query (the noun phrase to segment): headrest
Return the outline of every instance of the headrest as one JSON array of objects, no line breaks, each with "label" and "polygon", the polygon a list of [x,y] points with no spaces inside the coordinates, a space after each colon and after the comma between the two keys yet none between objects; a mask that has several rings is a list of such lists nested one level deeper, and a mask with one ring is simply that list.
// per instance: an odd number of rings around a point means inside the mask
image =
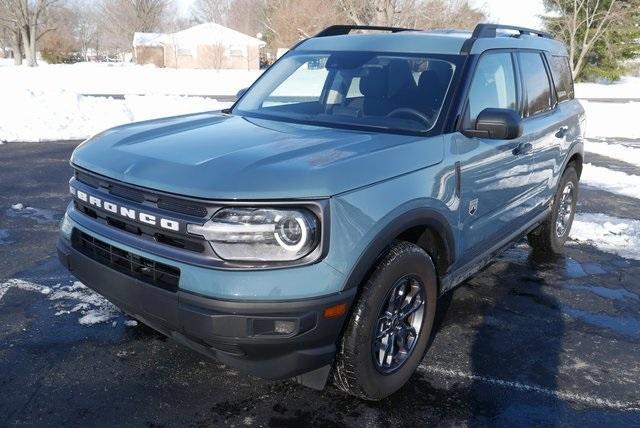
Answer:
[{"label": "headrest", "polygon": [[430,69],[429,69],[421,73],[418,84],[419,91],[427,90],[431,90],[432,92],[436,88],[440,88],[442,85],[438,73]]},{"label": "headrest", "polygon": [[386,97],[388,92],[388,84],[387,71],[379,67],[366,67],[367,73],[360,78],[359,87],[360,91],[365,97],[380,98]]},{"label": "headrest", "polygon": [[390,61],[388,66],[389,74],[389,96],[392,97],[403,91],[408,91],[412,92],[417,87],[408,61],[403,59],[395,59]]}]

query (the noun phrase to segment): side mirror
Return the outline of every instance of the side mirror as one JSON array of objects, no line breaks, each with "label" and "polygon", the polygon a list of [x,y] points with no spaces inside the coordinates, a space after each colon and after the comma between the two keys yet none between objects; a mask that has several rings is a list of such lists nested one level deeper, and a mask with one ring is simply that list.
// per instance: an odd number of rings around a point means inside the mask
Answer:
[{"label": "side mirror", "polygon": [[475,129],[471,129],[462,131],[463,134],[469,137],[476,137],[480,138],[510,140],[522,136],[522,120],[517,112],[511,109],[491,108],[486,108],[480,112],[476,120]]},{"label": "side mirror", "polygon": [[239,90],[236,95],[236,99],[237,99],[241,98],[248,89],[249,88],[243,88]]}]

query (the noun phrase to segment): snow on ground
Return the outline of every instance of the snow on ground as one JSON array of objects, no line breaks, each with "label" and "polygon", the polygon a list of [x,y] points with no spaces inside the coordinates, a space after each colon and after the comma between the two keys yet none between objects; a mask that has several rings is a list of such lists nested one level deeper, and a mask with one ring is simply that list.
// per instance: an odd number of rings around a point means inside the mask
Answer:
[{"label": "snow on ground", "polygon": [[591,138],[605,138],[616,137],[621,138],[636,139],[640,138],[640,127],[637,120],[640,116],[640,102],[616,103],[606,102],[596,102],[581,100],[586,113],[586,137]]},{"label": "snow on ground", "polygon": [[[0,69],[0,82],[6,83],[3,89],[3,101],[0,105],[0,141],[44,141],[84,139],[107,128],[126,123],[161,117],[222,109],[229,106],[228,102],[219,102],[215,99],[200,97],[188,97],[184,95],[235,95],[239,89],[247,87],[260,75],[260,71],[232,70],[212,70],[170,69],[119,63],[82,63],[70,65],[43,65],[34,68],[13,66],[4,64]],[[125,95],[125,99],[87,97],[82,94],[106,94]]]},{"label": "snow on ground", "polygon": [[583,166],[583,173],[581,177],[581,184],[594,187],[613,193],[634,198],[640,199],[640,176],[629,174],[619,171],[597,166],[588,163]]},{"label": "snow on ground", "polygon": [[84,97],[74,93],[60,90],[42,92],[10,89],[4,92],[9,92],[13,103],[0,103],[0,140],[9,141],[43,141],[83,139],[109,128],[126,123],[162,117],[206,111],[217,110],[227,107],[230,103],[221,103],[213,99],[198,97],[191,97],[152,95],[147,96],[127,95],[124,100],[110,98]]},{"label": "snow on ground", "polygon": [[6,210],[6,216],[15,218],[18,217],[23,218],[27,218],[37,222],[38,224],[57,223],[60,219],[61,216],[54,211],[53,210],[37,208],[26,206],[21,203],[16,203]]},{"label": "snow on ground", "polygon": [[603,81],[595,83],[585,82],[580,82],[575,84],[575,96],[578,98],[636,98],[640,99],[640,77],[624,76],[618,81],[613,82]]},{"label": "snow on ground", "polygon": [[31,282],[18,279],[10,279],[4,283],[0,283],[0,301],[4,297],[7,292],[12,288],[20,289],[28,291],[40,292],[42,294],[47,295],[51,293],[51,289]]},{"label": "snow on ground", "polygon": [[[9,290],[13,288],[40,293],[47,296],[47,299],[52,302],[56,317],[72,314],[78,315],[78,322],[83,325],[89,326],[95,324],[107,322],[121,316],[122,314],[119,309],[102,296],[94,292],[85,286],[81,282],[76,281],[69,285],[65,285],[57,284],[52,287],[48,287],[28,281],[17,279],[10,279],[0,285],[0,301]],[[124,321],[124,326],[133,327],[137,326],[137,321],[128,319]],[[117,320],[113,322],[117,325]]]},{"label": "snow on ground", "polygon": [[570,234],[570,238],[576,241],[589,244],[594,246],[600,250],[615,254],[621,257],[640,260],[640,220],[623,219],[603,214],[577,213],[574,219]]},{"label": "snow on ground", "polygon": [[621,160],[632,165],[640,167],[640,147],[632,147],[622,144],[602,142],[603,141],[585,141],[585,151],[588,152]]},{"label": "snow on ground", "polygon": [[261,71],[184,69],[158,68],[152,65],[138,65],[127,63],[78,63],[53,65],[42,64],[37,67],[20,67],[12,66],[0,67],[0,82],[12,84],[3,86],[18,90],[29,90],[37,94],[50,91],[62,91],[73,94],[107,94],[214,95],[235,95],[239,89],[249,86],[261,73]]}]

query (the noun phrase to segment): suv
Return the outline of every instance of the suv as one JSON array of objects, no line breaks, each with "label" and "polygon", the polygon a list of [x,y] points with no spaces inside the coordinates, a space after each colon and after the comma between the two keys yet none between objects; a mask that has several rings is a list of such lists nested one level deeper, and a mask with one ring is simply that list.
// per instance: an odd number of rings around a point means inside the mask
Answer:
[{"label": "suv", "polygon": [[[186,115],[124,125],[102,132],[78,146],[70,159],[75,172],[69,183],[72,199],[62,223],[58,251],[63,264],[80,280],[140,321],[192,348],[239,370],[269,379],[295,378],[301,383],[321,390],[331,376],[338,388],[365,399],[378,400],[403,387],[423,358],[432,331],[438,298],[487,264],[495,255],[526,234],[534,249],[555,253],[561,251],[573,221],[583,157],[584,110],[575,99],[565,47],[545,33],[517,27],[481,23],[472,33],[456,31],[421,31],[382,27],[334,26],[298,44],[268,69],[228,110]],[[352,30],[382,30],[349,35]]]}]

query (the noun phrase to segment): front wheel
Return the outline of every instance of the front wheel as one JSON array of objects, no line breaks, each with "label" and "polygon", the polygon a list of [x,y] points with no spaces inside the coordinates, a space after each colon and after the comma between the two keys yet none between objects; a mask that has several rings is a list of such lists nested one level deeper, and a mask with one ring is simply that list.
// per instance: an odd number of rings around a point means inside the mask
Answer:
[{"label": "front wheel", "polygon": [[369,400],[380,400],[396,391],[406,383],[415,371],[423,356],[432,330],[437,300],[437,279],[434,265],[430,257],[422,248],[407,242],[398,242],[384,256],[365,285],[355,306],[340,345],[334,372],[334,382],[338,388],[352,395]]},{"label": "front wheel", "polygon": [[527,236],[529,244],[533,247],[534,250],[554,254],[558,254],[562,252],[564,244],[568,238],[571,227],[575,214],[578,195],[578,175],[573,165],[568,165],[559,182],[557,191],[553,203],[551,211],[544,222]]}]

